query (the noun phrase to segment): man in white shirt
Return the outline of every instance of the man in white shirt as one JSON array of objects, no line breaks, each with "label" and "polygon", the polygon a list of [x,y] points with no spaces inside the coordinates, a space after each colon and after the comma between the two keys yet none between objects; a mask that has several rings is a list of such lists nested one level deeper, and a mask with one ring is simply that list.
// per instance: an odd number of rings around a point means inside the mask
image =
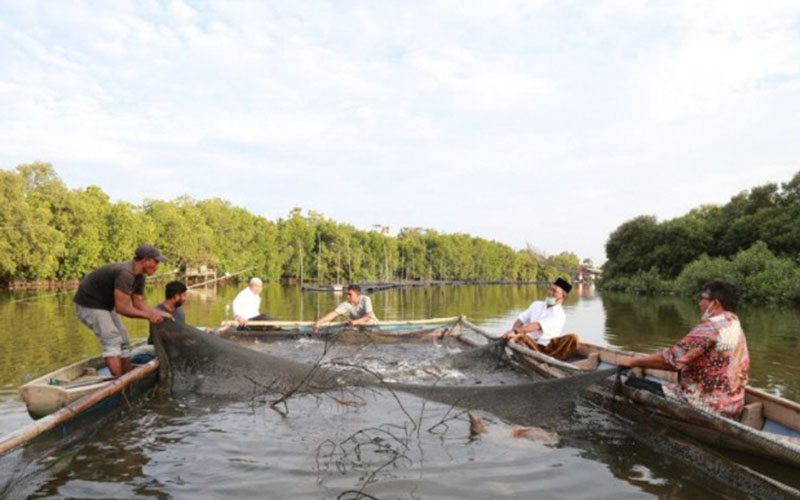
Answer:
[{"label": "man in white shirt", "polygon": [[534,301],[528,309],[518,316],[511,330],[505,333],[502,337],[511,341],[521,342],[532,349],[562,360],[567,359],[577,352],[579,344],[577,335],[571,334],[561,336],[566,319],[562,304],[566,299],[572,287],[566,280],[559,278],[548,288],[546,301]]},{"label": "man in white shirt", "polygon": [[239,292],[233,302],[233,311],[234,319],[238,322],[240,326],[244,326],[248,320],[265,320],[270,319],[268,316],[260,314],[261,293],[263,286],[262,282],[258,277],[254,277],[249,280],[248,287]]},{"label": "man in white shirt", "polygon": [[376,324],[378,321],[373,311],[371,301],[369,297],[361,294],[361,289],[359,285],[352,284],[347,287],[347,300],[339,304],[336,309],[314,323],[313,330],[315,333],[319,331],[320,326],[333,320],[338,316],[344,316],[348,318],[347,324],[352,326],[357,325]]}]

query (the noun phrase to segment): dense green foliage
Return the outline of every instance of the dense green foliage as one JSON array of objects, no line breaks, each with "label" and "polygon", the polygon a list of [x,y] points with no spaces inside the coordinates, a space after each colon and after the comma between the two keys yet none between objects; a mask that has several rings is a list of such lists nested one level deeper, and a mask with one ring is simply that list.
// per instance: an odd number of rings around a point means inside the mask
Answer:
[{"label": "dense green foliage", "polygon": [[800,303],[800,267],[792,259],[776,257],[768,248],[764,242],[757,242],[751,248],[742,251],[732,258],[702,256],[687,266],[674,282],[674,289],[681,294],[693,294],[700,290],[703,284],[713,279],[721,279],[737,285],[744,301],[765,304],[777,304],[791,302]]},{"label": "dense green foliage", "polygon": [[723,206],[703,206],[675,219],[659,222],[653,216],[639,216],[619,226],[610,236],[606,245],[607,261],[604,267],[603,289],[648,293],[661,292],[696,293],[702,282],[712,278],[726,279],[739,286],[746,300],[766,302],[800,302],[800,200],[800,172],[783,185],[769,184],[740,193]]},{"label": "dense green foliage", "polygon": [[322,281],[411,280],[471,280],[516,281],[551,280],[559,276],[570,277],[579,267],[579,258],[568,251],[547,258],[530,249],[516,251],[504,244],[462,234],[443,234],[432,230],[404,228],[394,237],[336,222],[310,210],[305,216],[298,207],[275,222],[247,211],[219,198],[198,201],[186,196],[171,201],[147,200],[141,207],[125,202],[113,203],[100,188],[68,189],[48,163],[36,163],[17,167],[16,171],[0,170],[0,232],[0,283],[15,280],[75,279],[103,263],[129,259],[140,242],[154,242],[174,264],[184,258],[190,265],[209,264],[222,273],[253,267],[251,273],[269,279],[298,279]]}]

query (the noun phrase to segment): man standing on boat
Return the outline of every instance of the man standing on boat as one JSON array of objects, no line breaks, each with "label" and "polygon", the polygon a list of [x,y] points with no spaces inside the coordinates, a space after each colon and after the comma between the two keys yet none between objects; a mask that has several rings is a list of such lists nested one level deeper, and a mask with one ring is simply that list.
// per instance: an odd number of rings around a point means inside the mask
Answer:
[{"label": "man standing on boat", "polygon": [[616,361],[619,367],[637,367],[679,371],[679,382],[648,388],[672,400],[678,401],[699,409],[728,417],[736,417],[743,407],[750,362],[745,334],[735,313],[738,303],[738,293],[734,286],[717,280],[704,285],[698,306],[702,315],[699,323],[678,343],[653,355],[622,357]]},{"label": "man standing on boat", "polygon": [[261,279],[254,277],[248,281],[248,287],[240,291],[235,298],[233,302],[233,311],[234,319],[238,322],[240,326],[244,326],[248,321],[255,321],[270,320],[272,318],[264,314],[260,314],[261,292],[263,288],[263,283]]},{"label": "man standing on boat", "polygon": [[368,296],[362,295],[360,286],[355,284],[350,284],[347,288],[347,300],[339,304],[335,310],[329,313],[314,323],[313,328],[314,333],[319,332],[320,326],[330,322],[338,316],[344,316],[348,317],[347,324],[352,326],[359,325],[376,324],[378,321],[373,311],[371,300]]},{"label": "man standing on boat", "polygon": [[148,305],[143,298],[146,276],[156,273],[159,263],[168,261],[154,245],[143,244],[137,248],[133,260],[107,264],[92,271],[83,278],[73,299],[74,305],[78,318],[96,334],[103,348],[103,355],[109,369],[114,376],[119,376],[131,370],[129,335],[121,321],[120,314],[127,317],[147,319],[152,323],[160,323],[165,319],[174,320],[170,313],[158,310]]},{"label": "man standing on boat", "polygon": [[521,342],[530,348],[548,355],[557,359],[564,360],[576,353],[579,346],[578,336],[574,334],[561,336],[566,319],[562,305],[571,290],[572,286],[562,278],[558,278],[548,289],[546,301],[534,301],[527,310],[518,316],[511,329],[502,336],[507,340]]}]

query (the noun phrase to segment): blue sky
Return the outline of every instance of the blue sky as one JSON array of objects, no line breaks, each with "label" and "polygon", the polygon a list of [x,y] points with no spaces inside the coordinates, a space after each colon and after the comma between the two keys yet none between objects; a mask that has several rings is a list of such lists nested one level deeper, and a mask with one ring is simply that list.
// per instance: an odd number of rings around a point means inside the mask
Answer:
[{"label": "blue sky", "polygon": [[275,220],[296,205],[366,229],[373,224],[428,227],[447,232],[467,232],[522,248],[528,243],[550,254],[568,250],[602,263],[607,235],[622,222],[642,213],[671,219],[702,203],[723,203],[741,190],[764,183],[788,181],[800,167],[800,2],[613,1],[589,2],[317,2],[123,2],[0,2],[0,169],[38,160],[52,162],[69,187],[98,184],[116,200],[170,199],[186,193],[198,198],[218,196]]}]

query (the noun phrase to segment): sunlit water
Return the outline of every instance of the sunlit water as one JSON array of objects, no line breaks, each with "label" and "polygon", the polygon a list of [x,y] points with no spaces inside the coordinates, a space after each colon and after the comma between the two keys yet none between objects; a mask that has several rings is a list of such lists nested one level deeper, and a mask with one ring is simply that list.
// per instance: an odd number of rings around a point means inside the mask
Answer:
[{"label": "sunlit water", "polygon": [[[287,417],[269,407],[269,397],[229,403],[193,397],[175,400],[152,398],[119,420],[102,427],[56,463],[25,492],[39,498],[175,497],[358,498],[360,493],[376,498],[647,498],[655,496],[675,498],[711,498],[730,493],[722,483],[643,444],[636,430],[584,401],[558,426],[558,445],[510,438],[512,424],[488,413],[478,414],[487,422],[488,432],[472,440],[466,415],[444,405],[388,391],[362,389],[323,396],[299,396],[289,400]],[[21,302],[29,294],[0,295],[0,433],[5,434],[30,421],[16,394],[17,385],[100,350],[93,335],[74,318],[69,293]],[[578,333],[583,341],[648,352],[671,344],[692,327],[699,314],[695,303],[675,298],[645,298],[622,295],[600,295],[588,290],[573,294],[567,304],[568,330]],[[385,291],[371,295],[377,315],[382,319],[415,319],[463,314],[491,332],[502,333],[529,302],[542,297],[545,289],[531,286],[464,286]],[[797,310],[746,308],[740,312],[750,343],[752,384],[795,399],[800,395],[800,368],[792,361],[800,355]],[[368,351],[342,354],[375,361],[373,368],[424,379],[418,369],[425,361],[458,350],[453,345],[370,346]],[[333,308],[342,298],[331,294],[301,294],[296,287],[265,286],[262,310],[281,319],[313,319]],[[213,326],[223,319],[237,288],[223,287],[192,295],[186,309],[188,323]],[[313,341],[304,340],[255,347],[306,361],[315,358]],[[519,374],[496,372],[472,374],[446,373],[458,383],[513,383],[521,380]],[[135,338],[146,337],[146,323],[125,320]],[[160,299],[152,286],[148,298],[152,304]]]}]

